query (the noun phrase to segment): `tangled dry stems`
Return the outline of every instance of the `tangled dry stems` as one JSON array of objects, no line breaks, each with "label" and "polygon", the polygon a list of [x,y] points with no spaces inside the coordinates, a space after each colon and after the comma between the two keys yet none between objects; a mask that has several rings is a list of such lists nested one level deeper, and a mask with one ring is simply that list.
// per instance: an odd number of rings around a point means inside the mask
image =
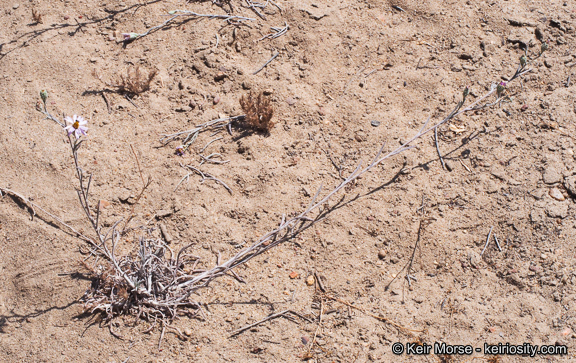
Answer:
[{"label": "tangled dry stems", "polygon": [[242,96],[240,99],[240,104],[245,115],[245,120],[249,126],[260,131],[268,132],[274,127],[274,122],[271,120],[273,116],[274,111],[269,98],[263,94],[263,92],[258,93],[257,95],[251,91],[247,96]]}]

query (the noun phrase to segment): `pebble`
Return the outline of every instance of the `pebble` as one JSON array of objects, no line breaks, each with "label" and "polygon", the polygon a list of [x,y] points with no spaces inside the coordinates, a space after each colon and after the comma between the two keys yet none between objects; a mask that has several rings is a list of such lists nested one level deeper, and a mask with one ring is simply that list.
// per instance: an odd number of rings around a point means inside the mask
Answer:
[{"label": "pebble", "polygon": [[549,194],[551,197],[559,201],[564,201],[565,199],[564,195],[561,192],[558,188],[552,188],[551,190],[550,188]]},{"label": "pebble", "polygon": [[566,189],[572,196],[576,196],[576,175],[575,175],[573,176],[572,176],[565,178],[564,183],[564,185]]},{"label": "pebble", "polygon": [[545,209],[548,216],[552,218],[560,218],[562,219],[567,217],[568,215],[568,205],[565,203],[552,201],[552,202],[547,205]]},{"label": "pebble", "polygon": [[187,336],[191,336],[193,332],[192,331],[190,328],[186,328],[185,330],[184,328],[184,334]]},{"label": "pebble", "polygon": [[306,280],[306,284],[309,286],[312,286],[314,284],[315,280],[314,276],[313,275],[309,275],[311,276],[308,276]]},{"label": "pebble", "polygon": [[15,4],[11,7],[14,9],[18,9],[20,5],[21,4]]},{"label": "pebble", "polygon": [[220,72],[219,73],[218,72],[214,78],[215,81],[220,81],[227,77],[226,73]]},{"label": "pebble", "polygon": [[218,104],[220,101],[220,95],[219,97],[218,95],[214,97],[213,102],[214,105]]},{"label": "pebble", "polygon": [[380,125],[380,121],[374,120],[372,122],[371,120],[371,125],[374,127],[378,127]]},{"label": "pebble", "polygon": [[544,171],[543,175],[543,179],[544,183],[549,184],[554,184],[560,182],[562,178],[561,174],[555,166],[548,166]]},{"label": "pebble", "polygon": [[293,106],[296,102],[296,100],[294,98],[290,97],[286,99],[286,101],[289,106]]},{"label": "pebble", "polygon": [[298,273],[294,271],[289,274],[290,279],[294,279],[298,277]]},{"label": "pebble", "polygon": [[380,250],[378,253],[378,257],[381,261],[382,260],[386,257],[387,253],[385,250]]}]

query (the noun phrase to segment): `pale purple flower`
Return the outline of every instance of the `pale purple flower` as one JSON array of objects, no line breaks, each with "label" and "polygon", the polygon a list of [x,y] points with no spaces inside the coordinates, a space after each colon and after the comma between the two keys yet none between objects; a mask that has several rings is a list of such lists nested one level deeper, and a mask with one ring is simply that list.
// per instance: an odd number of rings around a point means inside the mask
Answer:
[{"label": "pale purple flower", "polygon": [[86,134],[88,128],[84,126],[88,123],[83,117],[75,115],[72,117],[68,117],[70,116],[65,117],[65,120],[68,125],[64,128],[68,133],[68,135],[74,134],[77,139],[81,136]]},{"label": "pale purple flower", "polygon": [[185,152],[185,149],[183,145],[179,145],[181,146],[176,147],[175,151],[176,155],[181,156],[183,156]]},{"label": "pale purple flower", "polygon": [[140,36],[140,34],[133,32],[129,32],[131,33],[122,33],[123,40],[126,42],[132,41]]}]

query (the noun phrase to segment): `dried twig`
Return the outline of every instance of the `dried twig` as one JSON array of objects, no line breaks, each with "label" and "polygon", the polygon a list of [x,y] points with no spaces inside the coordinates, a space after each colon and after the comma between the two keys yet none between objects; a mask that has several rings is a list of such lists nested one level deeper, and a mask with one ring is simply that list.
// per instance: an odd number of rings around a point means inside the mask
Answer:
[{"label": "dried twig", "polygon": [[266,35],[259,39],[257,41],[261,41],[265,39],[275,39],[285,34],[286,34],[289,29],[288,23],[286,21],[284,27],[271,27],[271,29],[275,32]]},{"label": "dried twig", "polygon": [[279,54],[279,52],[277,52],[257,70],[252,73],[254,75],[255,75],[265,68],[268,64],[274,60]]},{"label": "dried twig", "polygon": [[493,228],[494,227],[491,227],[488,234],[485,245],[480,255],[481,258],[484,253],[489,243]]},{"label": "dried twig", "polygon": [[[304,318],[301,314],[294,312],[291,310],[287,309],[277,313],[272,314],[263,319],[256,322],[243,327],[236,330],[231,333],[230,336],[231,337],[235,336],[245,331],[265,322],[279,317],[286,317],[286,314],[292,314],[298,317]],[[308,320],[309,322],[309,319],[305,319]]]},{"label": "dried twig", "polygon": [[178,18],[185,17],[200,18],[217,19],[221,19],[229,22],[232,21],[252,21],[256,19],[244,17],[231,15],[207,14],[202,14],[186,10],[174,10],[169,12],[170,18],[158,25],[150,28],[145,32],[141,34],[135,33],[128,33],[124,34],[124,38],[119,41],[124,42],[131,42],[137,39],[142,38],[168,25],[174,20]]}]

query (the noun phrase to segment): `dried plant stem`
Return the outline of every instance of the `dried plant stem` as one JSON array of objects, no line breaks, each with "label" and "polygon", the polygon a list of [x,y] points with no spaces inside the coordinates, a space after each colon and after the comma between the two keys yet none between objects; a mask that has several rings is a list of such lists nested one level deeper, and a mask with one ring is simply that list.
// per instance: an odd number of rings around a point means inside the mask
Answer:
[{"label": "dried plant stem", "polygon": [[126,40],[122,40],[124,42],[142,38],[161,28],[165,27],[174,20],[178,18],[185,17],[201,18],[216,19],[221,19],[227,21],[252,21],[256,19],[250,18],[230,15],[208,14],[202,14],[186,10],[174,10],[169,12],[170,15],[172,15],[169,19],[158,25],[150,28],[145,32],[141,34],[138,34],[136,38]]},{"label": "dried plant stem", "polygon": [[185,144],[193,142],[199,133],[212,130],[217,130],[225,128],[237,121],[243,119],[246,115],[241,115],[237,116],[220,118],[195,126],[194,128],[189,130],[177,132],[172,134],[161,134],[162,138],[160,140],[163,146],[167,145],[168,143],[185,135],[183,144]]},{"label": "dried plant stem", "polygon": [[272,62],[279,54],[279,52],[276,52],[271,58],[262,65],[259,69],[252,73],[254,75],[255,75],[265,68],[268,64]]}]

